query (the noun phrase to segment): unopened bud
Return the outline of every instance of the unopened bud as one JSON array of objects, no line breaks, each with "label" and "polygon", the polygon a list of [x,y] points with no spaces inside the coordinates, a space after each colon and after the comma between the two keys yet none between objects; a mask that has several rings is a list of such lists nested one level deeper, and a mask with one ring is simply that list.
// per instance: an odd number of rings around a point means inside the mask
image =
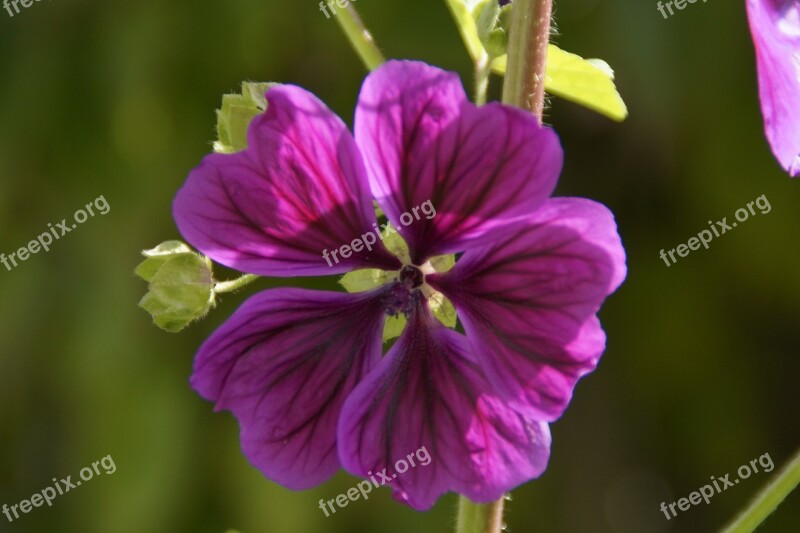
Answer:
[{"label": "unopened bud", "polygon": [[156,325],[169,332],[178,332],[195,320],[204,317],[215,304],[214,282],[211,263],[209,259],[192,251],[187,245],[178,241],[168,241],[151,250],[144,251],[145,260],[136,268],[135,273],[149,283],[149,291],[138,305],[150,313]]}]

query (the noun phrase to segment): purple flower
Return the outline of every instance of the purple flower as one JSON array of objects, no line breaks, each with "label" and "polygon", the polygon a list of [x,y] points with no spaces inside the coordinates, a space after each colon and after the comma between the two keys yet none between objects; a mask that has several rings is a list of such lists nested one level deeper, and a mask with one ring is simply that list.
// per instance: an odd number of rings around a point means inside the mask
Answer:
[{"label": "purple flower", "polygon": [[747,0],[750,26],[756,50],[761,104],[764,117],[766,134],[776,158],[792,177],[800,176],[800,0]]},{"label": "purple flower", "polygon": [[[548,423],[563,414],[577,380],[596,366],[606,340],[596,315],[603,300],[621,284],[626,272],[624,252],[610,211],[588,199],[550,198],[563,164],[558,136],[526,112],[497,104],[476,107],[468,101],[457,76],[421,63],[391,61],[371,74],[365,81],[357,107],[354,138],[343,122],[311,94],[296,86],[278,86],[267,93],[268,109],[250,123],[247,150],[231,155],[210,155],[191,173],[174,203],[174,216],[185,239],[216,261],[243,272],[272,276],[327,275],[366,267],[396,272],[389,283],[373,290],[352,294],[288,288],[264,291],[252,297],[202,345],[196,359],[191,384],[201,395],[239,418],[244,455],[269,478],[292,489],[306,489],[325,481],[341,467],[362,478],[382,471],[424,446],[431,455],[431,464],[410,469],[390,481],[397,497],[418,509],[430,508],[441,494],[452,490],[479,502],[489,501],[545,471],[551,441]],[[410,264],[404,265],[378,241],[371,249],[355,253],[330,267],[321,255],[374,230],[373,196],[409,246]],[[427,300],[434,290],[445,294],[458,310],[466,335],[444,327],[430,311]],[[407,328],[386,355],[382,356],[382,329],[386,315],[406,314]],[[421,217],[406,227],[400,217],[430,200],[438,212],[434,218]],[[452,270],[437,274],[430,261],[434,256],[464,252]]]}]

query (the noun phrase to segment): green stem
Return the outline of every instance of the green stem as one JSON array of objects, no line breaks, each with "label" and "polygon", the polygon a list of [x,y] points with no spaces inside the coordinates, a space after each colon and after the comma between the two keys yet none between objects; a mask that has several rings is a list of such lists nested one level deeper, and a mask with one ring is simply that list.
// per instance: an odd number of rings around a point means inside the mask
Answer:
[{"label": "green stem", "polygon": [[486,102],[490,76],[491,72],[491,61],[487,53],[483,53],[482,57],[475,62],[475,101],[476,105],[484,105]]},{"label": "green stem", "polygon": [[544,91],[547,55],[550,33],[553,0],[515,0],[513,5],[509,33],[508,61],[504,87],[503,99],[505,103],[531,111],[541,122],[544,109]]},{"label": "green stem", "polygon": [[[550,35],[550,28],[553,0],[515,0],[513,5],[509,33],[508,60],[505,78],[503,98],[504,103],[531,111],[541,123],[544,107],[544,88],[547,54]],[[488,504],[475,504],[462,495],[460,499],[456,533],[502,533],[504,498]],[[479,60],[476,64],[476,103],[480,105],[485,102],[486,94],[491,68],[490,62]]]},{"label": "green stem", "polygon": [[250,274],[246,274],[236,279],[217,283],[214,288],[214,292],[218,294],[233,292],[255,281],[259,276]]},{"label": "green stem", "polygon": [[349,2],[346,8],[340,10],[336,17],[337,21],[353,47],[365,65],[370,70],[374,70],[386,61],[376,44],[372,36],[366,28],[351,2]]},{"label": "green stem", "polygon": [[477,504],[472,502],[465,496],[461,495],[459,501],[459,507],[456,533],[501,533],[503,529],[503,518],[504,498],[488,504]]},{"label": "green stem", "polygon": [[763,523],[767,518],[800,483],[800,449],[791,460],[775,477],[740,515],[728,526],[724,529],[722,533],[750,533]]}]

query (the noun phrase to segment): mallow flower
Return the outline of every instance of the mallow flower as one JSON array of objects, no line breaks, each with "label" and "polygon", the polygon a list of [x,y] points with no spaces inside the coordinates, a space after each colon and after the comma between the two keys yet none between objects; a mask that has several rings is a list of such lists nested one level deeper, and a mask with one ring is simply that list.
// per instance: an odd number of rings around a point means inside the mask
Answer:
[{"label": "mallow flower", "polygon": [[756,50],[760,97],[767,138],[778,161],[794,177],[800,175],[800,0],[747,0],[749,22]]},{"label": "mallow flower", "polygon": [[[545,471],[551,442],[548,424],[563,414],[578,379],[595,368],[606,342],[596,314],[604,299],[619,286],[626,274],[624,253],[612,214],[603,205],[580,198],[551,198],[564,160],[556,133],[522,110],[494,103],[478,107],[468,101],[457,75],[418,62],[390,61],[366,77],[357,105],[354,133],[316,97],[298,86],[277,85],[266,92],[267,109],[250,123],[245,151],[209,155],[190,175],[174,201],[174,216],[185,239],[213,260],[242,272],[267,276],[322,276],[369,268],[384,270],[384,284],[366,291],[350,293],[287,288],[266,290],[250,298],[202,345],[195,361],[191,385],[218,410],[230,410],[240,422],[243,454],[268,478],[296,491],[318,485],[342,468],[365,479],[424,446],[432,458],[429,465],[410,469],[389,481],[397,498],[417,509],[431,508],[439,496],[451,490],[478,502],[489,502]],[[393,255],[381,240],[328,262],[322,254],[362,238],[377,228],[373,198],[408,245],[404,258]],[[456,307],[464,332],[446,327],[431,311],[430,298],[441,293]],[[384,356],[381,331],[387,316],[406,316],[406,328]],[[402,215],[429,201],[437,215],[408,222]],[[458,254],[453,268],[437,268],[447,254]]]}]

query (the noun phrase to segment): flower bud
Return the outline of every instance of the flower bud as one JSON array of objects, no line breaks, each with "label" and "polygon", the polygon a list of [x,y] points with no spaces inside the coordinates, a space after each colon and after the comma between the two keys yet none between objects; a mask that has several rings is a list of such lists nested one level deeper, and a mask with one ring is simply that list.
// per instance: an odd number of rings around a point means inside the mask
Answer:
[{"label": "flower bud", "polygon": [[224,95],[222,99],[222,107],[217,112],[217,130],[218,140],[214,144],[214,151],[218,153],[232,153],[240,151],[247,147],[247,128],[254,117],[266,110],[267,104],[265,97],[266,92],[274,83],[264,83],[242,82],[242,94],[234,94]]},{"label": "flower bud", "polygon": [[151,314],[156,325],[169,332],[177,333],[193,321],[206,315],[215,304],[214,282],[211,263],[209,259],[194,252],[184,243],[177,241],[168,241],[151,250],[144,251],[145,260],[136,268],[135,273],[149,283],[149,291],[138,305]]},{"label": "flower bud", "polygon": [[510,16],[511,6],[501,4],[494,0],[484,0],[475,6],[472,13],[476,26],[479,39],[490,58],[494,58],[502,56],[507,53],[508,41],[508,28],[510,24]]}]

